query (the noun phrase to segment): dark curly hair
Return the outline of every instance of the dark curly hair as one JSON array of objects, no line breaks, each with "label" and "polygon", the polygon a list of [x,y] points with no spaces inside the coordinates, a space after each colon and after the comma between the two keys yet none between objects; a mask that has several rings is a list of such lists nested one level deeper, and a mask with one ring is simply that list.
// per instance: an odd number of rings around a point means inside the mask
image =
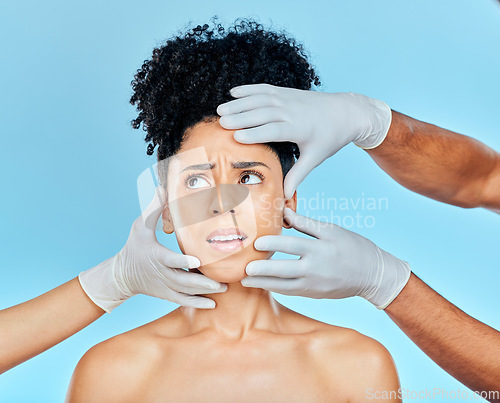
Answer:
[{"label": "dark curly hair", "polygon": [[[138,117],[130,122],[133,128],[138,129],[141,123],[147,134],[144,140],[148,143],[147,154],[152,155],[158,144],[158,162],[177,153],[181,146],[186,130],[201,121],[210,121],[219,117],[216,111],[218,105],[234,99],[229,92],[232,87],[245,84],[262,83],[307,90],[311,89],[312,84],[321,85],[319,78],[307,59],[303,47],[284,32],[279,33],[264,29],[262,25],[251,19],[237,19],[232,27],[225,29],[216,21],[218,17],[214,16],[211,20],[214,26],[211,30],[208,24],[199,25],[185,33],[167,40],[165,44],[154,49],[151,60],[145,60],[131,83],[133,91],[130,103],[137,106]],[[291,142],[270,142],[264,144],[276,154],[280,161],[284,177],[300,155],[298,146]]]}]

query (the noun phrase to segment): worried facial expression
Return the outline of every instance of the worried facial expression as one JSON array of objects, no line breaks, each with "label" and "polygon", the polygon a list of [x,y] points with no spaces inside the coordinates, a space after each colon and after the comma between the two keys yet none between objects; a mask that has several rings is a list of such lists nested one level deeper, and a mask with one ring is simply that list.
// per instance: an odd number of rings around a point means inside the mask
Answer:
[{"label": "worried facial expression", "polygon": [[281,234],[282,227],[290,228],[283,220],[283,211],[285,206],[296,209],[296,194],[289,200],[284,200],[282,170],[278,156],[263,144],[242,144],[233,139],[234,131],[225,129],[219,124],[218,119],[210,122],[200,122],[186,132],[182,145],[177,154],[169,159],[166,184],[167,200],[162,216],[163,230],[167,233],[175,232],[182,253],[198,257],[201,263],[199,271],[214,280],[227,283],[238,282],[246,276],[245,267],[250,261],[270,258],[274,252],[257,251],[252,244],[260,236]]}]

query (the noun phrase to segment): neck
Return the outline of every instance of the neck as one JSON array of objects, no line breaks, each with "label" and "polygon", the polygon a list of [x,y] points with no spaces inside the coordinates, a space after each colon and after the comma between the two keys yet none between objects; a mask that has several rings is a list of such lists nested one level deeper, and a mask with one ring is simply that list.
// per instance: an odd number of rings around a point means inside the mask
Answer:
[{"label": "neck", "polygon": [[269,291],[257,288],[245,287],[239,282],[227,284],[227,291],[223,293],[205,294],[203,296],[213,299],[217,306],[212,309],[200,309],[183,306],[179,308],[182,316],[188,321],[190,329],[194,334],[203,331],[214,332],[215,336],[226,340],[237,341],[253,338],[260,331],[279,331],[283,312],[285,308],[274,299]]}]

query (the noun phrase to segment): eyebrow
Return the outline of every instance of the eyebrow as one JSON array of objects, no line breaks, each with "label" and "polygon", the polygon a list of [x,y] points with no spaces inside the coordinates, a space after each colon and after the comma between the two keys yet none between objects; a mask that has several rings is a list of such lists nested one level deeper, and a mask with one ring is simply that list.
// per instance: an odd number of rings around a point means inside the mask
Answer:
[{"label": "eyebrow", "polygon": [[[243,169],[258,166],[263,166],[269,169],[269,166],[262,162],[258,161],[239,161],[231,163],[231,166],[236,169]],[[216,164],[212,163],[203,163],[201,164],[197,164],[191,165],[186,167],[180,171],[181,173],[187,170],[207,170],[215,168]]]}]

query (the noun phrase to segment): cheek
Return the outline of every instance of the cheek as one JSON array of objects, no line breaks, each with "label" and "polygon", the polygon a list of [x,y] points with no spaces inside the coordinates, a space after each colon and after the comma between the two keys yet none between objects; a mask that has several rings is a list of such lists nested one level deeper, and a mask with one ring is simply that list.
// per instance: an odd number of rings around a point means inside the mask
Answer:
[{"label": "cheek", "polygon": [[283,222],[284,198],[272,194],[267,193],[263,194],[253,194],[252,199],[255,212],[255,216],[258,236],[281,234]]}]

